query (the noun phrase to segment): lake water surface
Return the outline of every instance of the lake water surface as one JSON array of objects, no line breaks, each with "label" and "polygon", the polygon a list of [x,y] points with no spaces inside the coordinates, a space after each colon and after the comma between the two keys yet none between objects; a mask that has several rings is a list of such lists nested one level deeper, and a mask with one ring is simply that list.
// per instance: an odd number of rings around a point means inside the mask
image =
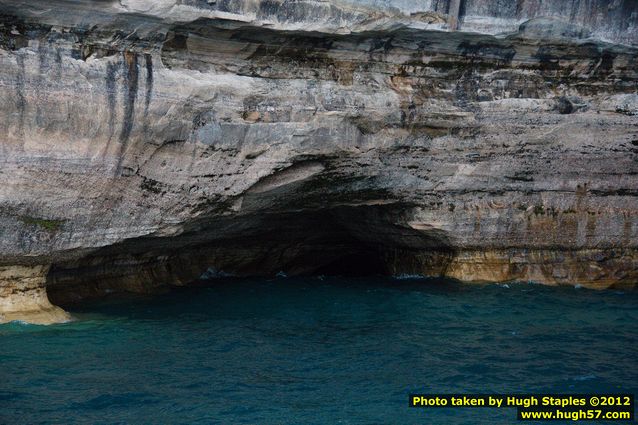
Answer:
[{"label": "lake water surface", "polygon": [[516,424],[516,409],[408,409],[408,395],[412,392],[453,393],[555,393],[638,392],[638,291],[594,291],[570,287],[558,288],[527,284],[493,285],[465,285],[445,280],[369,278],[292,278],[222,281],[207,287],[183,289],[160,295],[111,298],[70,309],[78,321],[55,326],[36,326],[13,323],[0,326],[0,423],[13,424],[31,423],[266,424]]}]

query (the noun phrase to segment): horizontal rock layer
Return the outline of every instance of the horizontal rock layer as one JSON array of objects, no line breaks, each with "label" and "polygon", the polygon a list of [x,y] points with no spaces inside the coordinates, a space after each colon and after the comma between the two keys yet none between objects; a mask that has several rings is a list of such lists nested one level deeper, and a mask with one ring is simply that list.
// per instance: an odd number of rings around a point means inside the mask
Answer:
[{"label": "horizontal rock layer", "polygon": [[60,308],[51,304],[48,298],[45,286],[48,267],[44,266],[0,266],[0,312],[0,323],[18,320],[36,324],[48,324],[69,321],[71,317]]},{"label": "horizontal rock layer", "polygon": [[[272,275],[281,270],[293,274],[344,271],[446,275],[468,281],[530,280],[551,284],[580,284],[598,288],[635,284],[638,274],[638,162],[638,51],[636,47],[638,6],[631,2],[575,2],[569,7],[550,2],[519,1],[516,11],[486,1],[362,2],[191,1],[31,2],[27,5],[2,0],[0,35],[0,110],[3,139],[0,148],[0,265],[51,268],[47,278],[52,298],[63,301],[119,290],[146,291],[165,284],[185,284],[202,275]],[[0,305],[7,305],[17,283],[12,277],[0,281]]]}]

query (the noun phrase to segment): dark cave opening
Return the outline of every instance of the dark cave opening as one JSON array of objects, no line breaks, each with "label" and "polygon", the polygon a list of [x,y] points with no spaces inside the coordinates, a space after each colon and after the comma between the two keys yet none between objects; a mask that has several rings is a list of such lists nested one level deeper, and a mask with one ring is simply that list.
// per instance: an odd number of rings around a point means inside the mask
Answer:
[{"label": "dark cave opening", "polygon": [[273,277],[283,272],[286,276],[360,276],[407,274],[418,274],[442,257],[428,254],[449,250],[444,235],[412,228],[408,225],[403,207],[383,206],[346,207],[321,210],[300,210],[292,212],[263,212],[191,223],[180,235],[171,237],[141,237],[101,249],[83,258],[55,264],[51,267],[47,281],[48,292],[53,302],[62,304],[72,301],[117,292],[151,292],[163,287],[188,286],[204,277],[215,279],[221,277]]},{"label": "dark cave opening", "polygon": [[370,249],[364,246],[345,255],[337,257],[332,261],[317,268],[310,274],[315,275],[339,276],[360,277],[378,275],[388,275],[388,269],[383,259],[376,250]]}]

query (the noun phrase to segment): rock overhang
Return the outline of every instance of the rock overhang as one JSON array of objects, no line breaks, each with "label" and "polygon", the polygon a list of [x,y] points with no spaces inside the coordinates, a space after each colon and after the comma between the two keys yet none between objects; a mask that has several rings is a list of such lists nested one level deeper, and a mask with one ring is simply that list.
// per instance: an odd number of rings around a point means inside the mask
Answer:
[{"label": "rock overhang", "polygon": [[[339,258],[337,246],[345,256],[370,255],[386,272],[446,275],[471,281],[534,280],[549,284],[628,285],[636,281],[636,114],[637,53],[628,43],[636,33],[631,29],[615,40],[581,28],[580,3],[571,23],[559,14],[548,20],[521,10],[531,20],[510,34],[469,33],[467,11],[480,11],[479,2],[460,2],[457,32],[431,17],[433,25],[417,25],[402,12],[356,7],[346,10],[337,2],[271,3],[262,9],[259,2],[222,2],[204,7],[197,2],[173,9],[171,2],[80,3],[47,9],[38,1],[20,9],[17,2],[3,0],[2,58],[4,107],[3,171],[8,184],[2,189],[0,263],[9,266],[51,267],[50,288],[80,292],[87,277],[97,281],[86,294],[113,287],[140,291],[153,288],[153,281],[183,283],[212,265],[239,274],[270,273],[292,263],[300,273],[320,270]],[[305,10],[330,10],[326,18],[307,26]],[[305,230],[290,238],[286,227]],[[254,260],[241,262],[242,252]]]}]

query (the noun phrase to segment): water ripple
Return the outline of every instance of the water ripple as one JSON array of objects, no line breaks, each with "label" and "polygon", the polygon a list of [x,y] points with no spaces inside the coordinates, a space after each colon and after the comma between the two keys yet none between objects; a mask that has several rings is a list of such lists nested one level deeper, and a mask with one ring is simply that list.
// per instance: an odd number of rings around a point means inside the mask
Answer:
[{"label": "water ripple", "polygon": [[254,423],[303,424],[434,423],[514,423],[515,411],[483,409],[446,409],[426,412],[406,407],[409,392],[637,392],[638,321],[638,293],[567,288],[550,288],[522,283],[505,286],[463,285],[456,282],[422,278],[384,279],[343,279],[324,277],[317,279],[234,280],[206,288],[183,289],[152,297],[115,298],[85,305],[71,311],[78,320],[66,324],[44,327],[13,323],[0,326],[0,405],[0,423]]}]

